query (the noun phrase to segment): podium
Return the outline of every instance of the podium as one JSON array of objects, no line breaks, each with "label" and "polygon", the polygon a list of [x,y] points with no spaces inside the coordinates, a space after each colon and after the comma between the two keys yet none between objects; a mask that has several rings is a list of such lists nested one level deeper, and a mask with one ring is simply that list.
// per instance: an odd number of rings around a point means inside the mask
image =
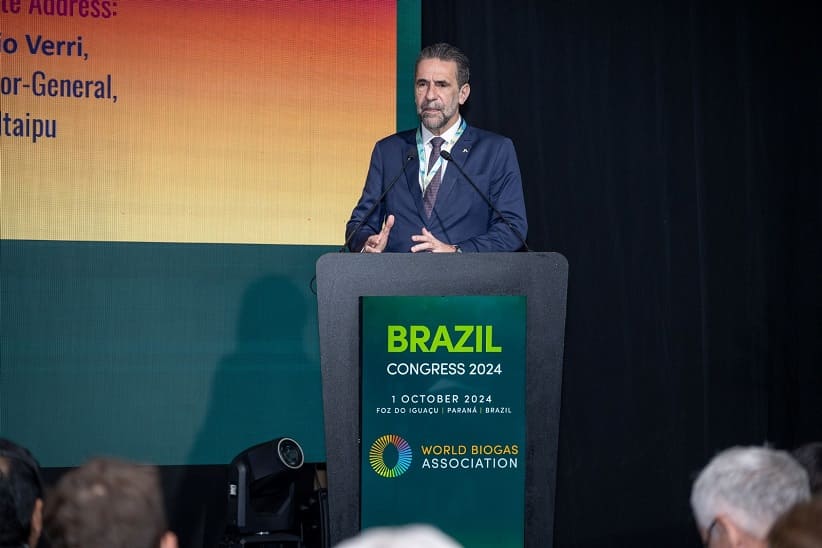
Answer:
[{"label": "podium", "polygon": [[328,482],[329,543],[333,545],[358,533],[361,522],[361,479],[363,455],[371,441],[361,439],[360,405],[361,397],[361,297],[407,296],[411,297],[516,296],[525,298],[524,343],[525,450],[521,452],[525,467],[522,536],[525,546],[552,547],[553,528],[568,269],[568,263],[561,254],[546,252],[525,253],[403,254],[326,254],[317,261],[317,292]]}]

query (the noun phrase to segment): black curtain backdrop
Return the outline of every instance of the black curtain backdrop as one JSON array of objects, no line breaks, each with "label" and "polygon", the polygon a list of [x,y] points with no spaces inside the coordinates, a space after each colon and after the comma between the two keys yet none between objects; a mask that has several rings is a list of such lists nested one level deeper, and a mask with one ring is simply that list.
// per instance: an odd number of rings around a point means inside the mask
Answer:
[{"label": "black curtain backdrop", "polygon": [[759,2],[474,1],[422,1],[422,44],[447,41],[460,47],[472,58],[472,93],[464,113],[470,123],[513,138],[523,173],[530,228],[528,240],[533,249],[559,251],[569,259],[570,271],[555,534],[555,547],[700,546],[688,502],[693,477],[715,452],[733,445],[767,443],[785,449],[822,437],[822,140],[822,8]]}]

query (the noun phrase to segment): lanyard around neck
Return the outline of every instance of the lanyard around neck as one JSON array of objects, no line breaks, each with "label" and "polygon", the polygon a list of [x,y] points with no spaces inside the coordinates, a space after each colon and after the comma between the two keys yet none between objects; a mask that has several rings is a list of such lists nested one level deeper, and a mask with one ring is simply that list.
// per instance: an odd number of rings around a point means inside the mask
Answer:
[{"label": "lanyard around neck", "polygon": [[[418,128],[416,134],[416,140],[418,151],[418,158],[420,158],[419,167],[419,175],[422,182],[422,187],[424,190],[442,166],[444,159],[440,156],[430,170],[427,170],[427,161],[423,163],[422,159],[427,158],[422,138],[421,128]],[[441,149],[450,150],[461,136],[467,126],[465,119],[463,118],[459,127],[451,139],[447,143],[443,143]]]}]

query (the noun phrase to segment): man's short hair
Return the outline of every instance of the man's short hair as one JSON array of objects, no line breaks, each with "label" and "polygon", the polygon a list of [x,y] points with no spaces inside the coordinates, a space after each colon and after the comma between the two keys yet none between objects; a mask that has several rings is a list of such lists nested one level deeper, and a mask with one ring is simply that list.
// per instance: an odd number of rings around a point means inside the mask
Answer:
[{"label": "man's short hair", "polygon": [[808,474],[811,493],[815,495],[822,494],[822,442],[811,442],[796,448],[792,453],[793,457],[803,466]]},{"label": "man's short hair", "polygon": [[819,548],[822,544],[822,498],[816,497],[809,501],[800,503],[794,506],[777,520],[768,534],[768,540],[770,548]]},{"label": "man's short hair", "polygon": [[29,537],[29,529],[22,524],[18,510],[18,506],[13,488],[7,476],[0,474],[0,547],[24,546],[27,542]]},{"label": "man's short hair", "polygon": [[44,513],[44,531],[53,548],[156,548],[167,529],[159,475],[156,467],[138,464],[111,458],[97,458],[65,474],[47,498]]},{"label": "man's short hair", "polygon": [[806,471],[786,452],[763,447],[733,447],[720,453],[702,470],[692,488],[691,503],[696,520],[701,529],[707,529],[718,515],[724,514],[736,525],[759,538],[764,538],[775,520],[797,502],[808,500],[810,496]]},{"label": "man's short hair", "polygon": [[457,76],[458,86],[461,87],[470,80],[470,62],[468,57],[458,48],[448,43],[438,43],[425,47],[419,54],[415,66],[415,72],[421,60],[430,59],[438,59],[444,61],[454,61],[457,65]]},{"label": "man's short hair", "polygon": [[457,542],[434,526],[425,524],[413,524],[404,526],[390,527],[376,527],[362,531],[358,535],[339,544],[336,548],[414,548],[418,547],[435,548],[461,548]]},{"label": "man's short hair", "polygon": [[28,542],[31,529],[31,521],[37,499],[43,499],[43,487],[39,464],[29,450],[5,438],[0,438],[0,480],[3,485],[1,492],[4,517],[0,523],[0,546],[22,544]]}]

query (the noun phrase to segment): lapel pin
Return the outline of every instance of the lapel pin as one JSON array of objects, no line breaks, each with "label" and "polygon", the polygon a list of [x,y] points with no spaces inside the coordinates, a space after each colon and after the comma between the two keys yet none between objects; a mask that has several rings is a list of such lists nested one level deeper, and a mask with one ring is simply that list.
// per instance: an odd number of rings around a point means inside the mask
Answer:
[{"label": "lapel pin", "polygon": [[462,151],[463,153],[467,153],[468,152],[468,148],[464,148]]}]

